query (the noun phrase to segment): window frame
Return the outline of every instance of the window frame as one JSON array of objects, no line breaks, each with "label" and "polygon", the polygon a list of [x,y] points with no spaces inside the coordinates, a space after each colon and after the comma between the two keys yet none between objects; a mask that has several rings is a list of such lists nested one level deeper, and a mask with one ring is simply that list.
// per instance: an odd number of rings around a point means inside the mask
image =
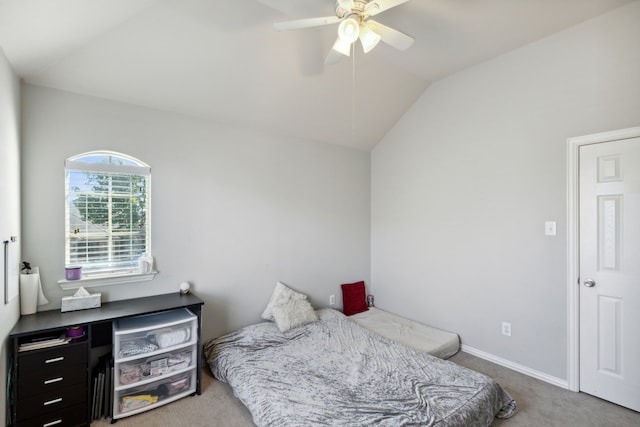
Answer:
[{"label": "window frame", "polygon": [[[64,251],[65,268],[70,265],[71,253],[71,235],[70,208],[68,199],[75,191],[71,191],[69,176],[70,172],[102,173],[114,176],[120,175],[129,176],[144,176],[145,182],[145,237],[145,247],[143,252],[152,257],[151,244],[151,167],[137,158],[122,153],[111,151],[99,150],[79,154],[68,158],[65,162],[65,202]],[[99,271],[84,272],[79,280],[70,280],[64,279],[57,281],[63,289],[73,289],[77,288],[138,282],[151,280],[156,276],[157,271],[145,272],[139,271],[130,259],[126,267],[114,265],[101,267]],[[109,242],[118,234],[113,231],[113,223],[109,218],[106,236]],[[88,157],[109,158],[109,163],[88,161]],[[115,248],[108,243],[108,249],[109,259],[114,254]],[[126,164],[113,164],[112,159],[118,159]],[[113,194],[110,189],[107,193],[110,198]],[[109,204],[108,211],[110,216],[112,206]],[[84,266],[88,264],[77,264]]]}]

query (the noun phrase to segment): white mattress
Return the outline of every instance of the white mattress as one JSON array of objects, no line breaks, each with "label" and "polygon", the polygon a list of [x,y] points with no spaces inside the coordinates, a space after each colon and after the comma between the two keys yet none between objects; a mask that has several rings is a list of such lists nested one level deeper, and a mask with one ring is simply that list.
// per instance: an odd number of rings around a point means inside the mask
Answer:
[{"label": "white mattress", "polygon": [[456,333],[449,332],[425,325],[382,310],[371,306],[368,311],[349,316],[349,318],[364,327],[378,334],[418,350],[443,359],[449,358],[458,352],[460,348],[460,342],[459,337]]}]

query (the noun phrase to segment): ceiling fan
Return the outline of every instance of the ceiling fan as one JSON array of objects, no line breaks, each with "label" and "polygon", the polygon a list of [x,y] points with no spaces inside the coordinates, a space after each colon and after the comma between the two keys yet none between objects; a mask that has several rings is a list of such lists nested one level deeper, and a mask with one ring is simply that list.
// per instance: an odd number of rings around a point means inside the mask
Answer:
[{"label": "ceiling fan", "polygon": [[378,22],[370,18],[399,5],[405,3],[410,0],[337,0],[335,7],[335,16],[311,18],[274,23],[274,28],[279,31],[307,28],[339,23],[337,38],[325,61],[326,65],[338,62],[344,56],[350,56],[351,46],[359,39],[361,43],[364,53],[368,53],[381,41],[399,50],[405,50],[411,46],[414,41],[412,37]]}]

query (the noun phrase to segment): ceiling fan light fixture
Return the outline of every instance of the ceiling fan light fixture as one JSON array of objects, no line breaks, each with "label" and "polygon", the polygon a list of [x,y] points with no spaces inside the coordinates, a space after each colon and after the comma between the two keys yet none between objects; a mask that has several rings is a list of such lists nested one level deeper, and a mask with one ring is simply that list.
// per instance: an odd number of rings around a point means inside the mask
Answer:
[{"label": "ceiling fan light fixture", "polygon": [[381,40],[381,35],[372,30],[365,24],[361,26],[360,31],[359,38],[361,42],[363,50],[365,54],[372,50]]},{"label": "ceiling fan light fixture", "polygon": [[341,40],[345,42],[350,44],[355,42],[358,38],[360,33],[360,27],[357,20],[352,17],[349,17],[341,22],[338,28],[338,35]]},{"label": "ceiling fan light fixture", "polygon": [[338,37],[335,42],[332,49],[340,53],[345,56],[349,57],[350,55],[351,47],[351,43],[346,42],[344,41],[339,37]]},{"label": "ceiling fan light fixture", "polygon": [[325,60],[325,64],[335,64],[344,56],[351,57],[351,50],[355,47],[354,43],[359,39],[365,54],[374,49],[380,41],[398,50],[407,50],[415,40],[410,36],[392,28],[384,25],[370,18],[388,10],[408,2],[410,0],[335,0],[335,15],[323,17],[307,18],[275,23],[274,28],[279,31],[317,27],[327,25],[338,24],[336,41],[329,51]]}]

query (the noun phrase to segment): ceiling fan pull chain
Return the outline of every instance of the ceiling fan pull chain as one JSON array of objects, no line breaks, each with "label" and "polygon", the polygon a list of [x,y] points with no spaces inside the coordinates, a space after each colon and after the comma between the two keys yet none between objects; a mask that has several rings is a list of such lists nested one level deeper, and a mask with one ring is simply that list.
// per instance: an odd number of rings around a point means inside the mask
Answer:
[{"label": "ceiling fan pull chain", "polygon": [[352,137],[355,142],[356,128],[356,120],[355,116],[356,102],[356,93],[355,84],[356,86],[355,70],[356,54],[355,43],[353,43],[351,48],[352,50],[352,109]]}]

